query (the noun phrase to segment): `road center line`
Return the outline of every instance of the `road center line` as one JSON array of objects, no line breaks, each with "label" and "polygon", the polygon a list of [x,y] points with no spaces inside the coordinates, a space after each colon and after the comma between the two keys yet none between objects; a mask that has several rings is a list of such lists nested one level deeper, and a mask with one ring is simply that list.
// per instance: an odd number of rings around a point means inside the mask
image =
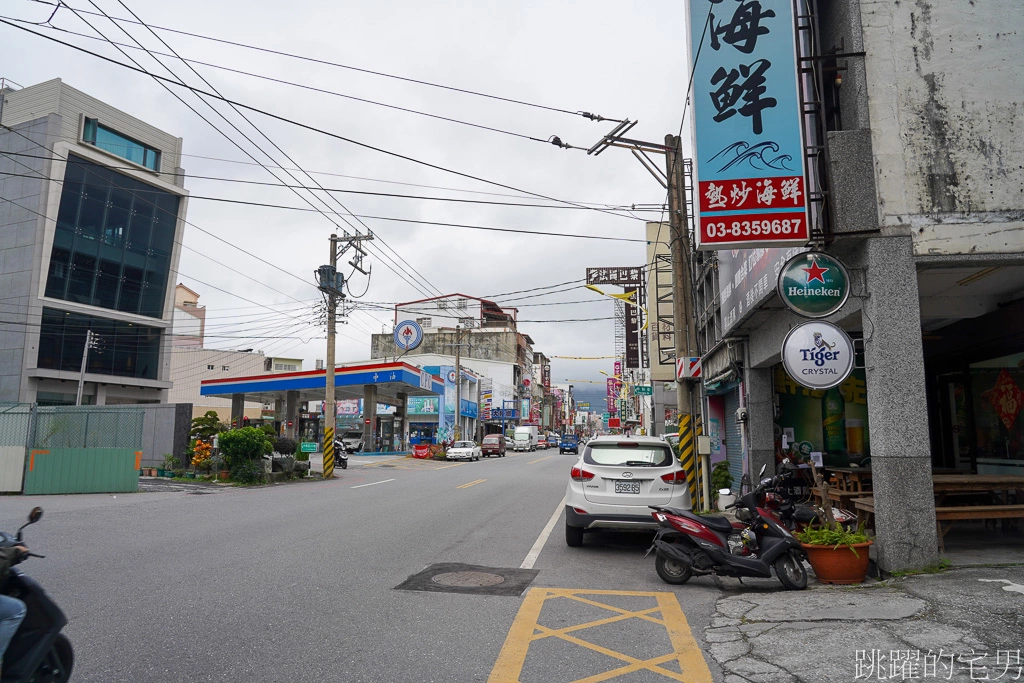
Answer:
[{"label": "road center line", "polygon": [[521,565],[520,569],[532,569],[538,557],[560,516],[565,505],[566,500],[564,496],[558,504],[553,514],[532,547]]},{"label": "road center line", "polygon": [[483,482],[488,481],[485,479],[480,479],[455,487],[458,489],[464,489]]},{"label": "road center line", "polygon": [[534,464],[550,458],[555,456],[551,455],[550,455],[543,457],[528,463],[526,464]]},{"label": "road center line", "polygon": [[395,481],[395,479],[391,479],[385,480],[349,487],[352,488],[359,488]]}]

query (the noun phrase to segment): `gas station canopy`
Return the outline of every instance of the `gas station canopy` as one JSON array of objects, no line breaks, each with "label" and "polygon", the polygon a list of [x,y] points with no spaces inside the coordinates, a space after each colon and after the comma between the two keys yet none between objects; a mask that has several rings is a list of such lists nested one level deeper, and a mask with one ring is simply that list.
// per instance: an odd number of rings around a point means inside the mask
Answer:
[{"label": "gas station canopy", "polygon": [[[364,398],[366,386],[376,386],[376,399],[380,404],[399,405],[398,394],[417,396],[444,394],[444,381],[418,367],[404,362],[369,362],[339,365],[335,371],[335,394],[337,399]],[[326,382],[326,370],[279,373],[245,377],[204,380],[201,384],[200,395],[205,396],[230,397],[234,395],[245,395],[246,400],[270,403],[285,398],[288,392],[298,392],[298,402],[325,400]]]}]

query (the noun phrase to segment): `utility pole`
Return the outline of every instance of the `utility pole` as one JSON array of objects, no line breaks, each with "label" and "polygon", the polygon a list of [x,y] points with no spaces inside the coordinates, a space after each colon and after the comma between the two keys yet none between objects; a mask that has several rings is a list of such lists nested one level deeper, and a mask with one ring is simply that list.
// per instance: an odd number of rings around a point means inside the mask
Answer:
[{"label": "utility pole", "polygon": [[[470,345],[462,343],[462,337],[463,329],[461,324],[457,324],[455,329],[456,331],[456,340],[454,344],[448,344],[445,346],[454,346],[455,350],[455,388],[456,392],[455,403],[455,416],[454,414],[455,425],[453,437],[456,441],[462,438],[461,421],[461,347]],[[464,330],[468,333],[469,329]]]},{"label": "utility pole", "polygon": [[362,235],[358,234],[339,238],[335,233],[330,236],[330,252],[329,265],[320,267],[317,272],[319,288],[326,296],[327,320],[327,349],[325,386],[323,464],[323,479],[333,478],[334,464],[334,446],[336,423],[335,379],[335,370],[337,298],[344,299],[345,277],[337,271],[338,258],[353,246],[357,251],[350,264],[362,273],[369,274],[362,269],[362,257],[366,252],[358,245],[361,241],[373,239],[372,233]]},{"label": "utility pole", "polygon": [[84,381],[87,366],[89,350],[97,348],[99,337],[93,333],[90,328],[87,332],[85,344],[83,350],[79,382],[78,383],[76,401],[75,405],[79,406],[82,404]]}]

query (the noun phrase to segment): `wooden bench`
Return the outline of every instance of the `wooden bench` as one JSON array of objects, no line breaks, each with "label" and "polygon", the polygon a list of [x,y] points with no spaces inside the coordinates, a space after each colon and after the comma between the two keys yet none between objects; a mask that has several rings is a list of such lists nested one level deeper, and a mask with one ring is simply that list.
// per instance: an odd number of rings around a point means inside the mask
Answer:
[{"label": "wooden bench", "polygon": [[[944,550],[944,537],[952,525],[951,522],[959,520],[1000,519],[1024,518],[1024,504],[1012,504],[1009,505],[936,506],[935,511],[939,544],[940,550]],[[874,502],[873,497],[862,497],[851,500],[857,512],[858,523],[864,522],[870,526],[874,513]],[[950,522],[943,526],[942,522]]]},{"label": "wooden bench", "polygon": [[[830,487],[828,490],[828,496],[834,507],[838,507],[845,510],[852,510],[852,500],[858,497],[863,497],[867,492],[863,492],[844,490]],[[817,504],[823,504],[823,502],[820,490],[812,487],[811,491]]]}]

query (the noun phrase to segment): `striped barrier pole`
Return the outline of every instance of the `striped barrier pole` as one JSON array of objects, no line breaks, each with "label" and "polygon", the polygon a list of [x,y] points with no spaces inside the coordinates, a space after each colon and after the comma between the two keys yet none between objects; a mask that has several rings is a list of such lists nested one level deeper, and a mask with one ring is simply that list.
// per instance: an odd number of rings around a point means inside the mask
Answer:
[{"label": "striped barrier pole", "polygon": [[324,427],[323,467],[323,479],[332,479],[335,465],[334,450],[334,427]]},{"label": "striped barrier pole", "polygon": [[687,483],[689,487],[691,506],[693,510],[699,510],[698,491],[698,481],[697,477],[692,416],[688,414],[680,414],[679,419],[679,454],[681,465],[686,473]]}]

